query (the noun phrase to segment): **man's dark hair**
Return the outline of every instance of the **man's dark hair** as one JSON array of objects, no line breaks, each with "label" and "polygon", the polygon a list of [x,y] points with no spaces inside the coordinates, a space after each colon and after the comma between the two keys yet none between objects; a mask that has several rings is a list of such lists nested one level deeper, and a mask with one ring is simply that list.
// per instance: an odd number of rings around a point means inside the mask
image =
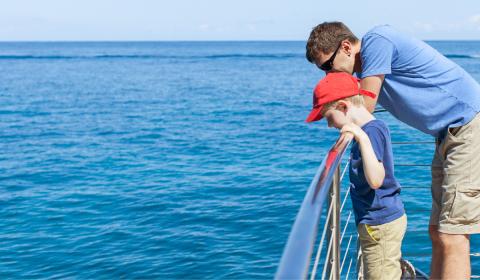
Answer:
[{"label": "man's dark hair", "polygon": [[355,43],[359,41],[357,37],[353,34],[347,26],[341,22],[324,22],[314,27],[310,34],[309,38],[306,45],[306,57],[309,62],[315,63],[319,53],[321,52],[325,54],[332,52],[337,48],[341,41],[348,39],[351,43]]}]

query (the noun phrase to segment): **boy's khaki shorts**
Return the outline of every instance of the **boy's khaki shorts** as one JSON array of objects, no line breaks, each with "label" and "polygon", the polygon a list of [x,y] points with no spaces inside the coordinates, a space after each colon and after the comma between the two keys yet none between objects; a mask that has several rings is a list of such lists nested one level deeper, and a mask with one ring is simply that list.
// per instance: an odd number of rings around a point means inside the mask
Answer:
[{"label": "boy's khaki shorts", "polygon": [[457,128],[450,128],[443,141],[437,140],[435,154],[432,163],[432,184],[431,188],[432,196],[432,208],[430,220],[430,225],[437,225],[439,232],[450,234],[467,234],[480,233],[480,114],[477,114],[475,118],[465,125]]},{"label": "boy's khaki shorts", "polygon": [[406,231],[407,223],[407,218],[405,214],[403,216],[391,222],[381,225],[373,226],[360,223],[357,228],[359,235],[359,239],[362,253],[364,279],[400,279],[402,273],[400,265],[401,253],[401,246],[404,235]]}]

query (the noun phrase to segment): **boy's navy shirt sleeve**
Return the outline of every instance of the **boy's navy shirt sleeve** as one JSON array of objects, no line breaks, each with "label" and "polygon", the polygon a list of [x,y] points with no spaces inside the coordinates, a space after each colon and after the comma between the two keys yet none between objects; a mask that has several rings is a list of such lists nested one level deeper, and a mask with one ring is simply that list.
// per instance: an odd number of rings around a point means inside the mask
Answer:
[{"label": "boy's navy shirt sleeve", "polygon": [[349,170],[352,205],[354,210],[355,218],[357,224],[362,223],[373,225],[378,225],[390,222],[400,217],[405,213],[403,203],[400,197],[400,185],[394,175],[393,156],[389,129],[383,121],[377,120],[373,120],[361,127],[369,138],[378,161],[382,163],[385,169],[385,177],[381,187],[377,189],[372,189],[366,180],[363,165],[363,161],[360,149],[358,143],[354,142],[351,149],[351,154]]},{"label": "boy's navy shirt sleeve", "polygon": [[372,145],[373,150],[379,162],[383,162],[384,153],[386,144],[384,133],[385,133],[382,129],[376,126],[370,126],[364,129],[365,132],[369,138]]}]

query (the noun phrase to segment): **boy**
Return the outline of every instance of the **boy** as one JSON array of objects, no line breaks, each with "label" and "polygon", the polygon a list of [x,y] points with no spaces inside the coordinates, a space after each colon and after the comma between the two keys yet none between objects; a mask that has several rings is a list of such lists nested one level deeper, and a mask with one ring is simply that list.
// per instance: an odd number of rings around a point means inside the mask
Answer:
[{"label": "boy", "polygon": [[310,122],[317,121],[324,117],[327,119],[329,127],[340,129],[342,134],[352,133],[355,139],[352,146],[349,169],[350,179],[350,191],[360,243],[363,255],[364,275],[366,279],[400,279],[402,273],[400,264],[401,254],[401,245],[406,229],[407,220],[402,202],[400,198],[400,186],[394,175],[392,150],[389,130],[384,122],[378,120],[365,108],[363,94],[374,98],[371,92],[360,90],[358,80],[349,74],[343,72],[330,73],[319,82],[314,91],[314,107],[306,121]]}]

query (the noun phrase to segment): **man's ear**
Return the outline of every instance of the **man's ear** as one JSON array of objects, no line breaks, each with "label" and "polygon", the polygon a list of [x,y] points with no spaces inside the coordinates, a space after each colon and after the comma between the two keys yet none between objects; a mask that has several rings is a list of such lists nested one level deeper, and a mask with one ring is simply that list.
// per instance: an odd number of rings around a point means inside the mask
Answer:
[{"label": "man's ear", "polygon": [[345,53],[349,56],[351,55],[353,50],[353,46],[351,42],[347,39],[346,39],[344,40],[343,40],[341,44],[342,44],[342,51],[343,49]]}]

